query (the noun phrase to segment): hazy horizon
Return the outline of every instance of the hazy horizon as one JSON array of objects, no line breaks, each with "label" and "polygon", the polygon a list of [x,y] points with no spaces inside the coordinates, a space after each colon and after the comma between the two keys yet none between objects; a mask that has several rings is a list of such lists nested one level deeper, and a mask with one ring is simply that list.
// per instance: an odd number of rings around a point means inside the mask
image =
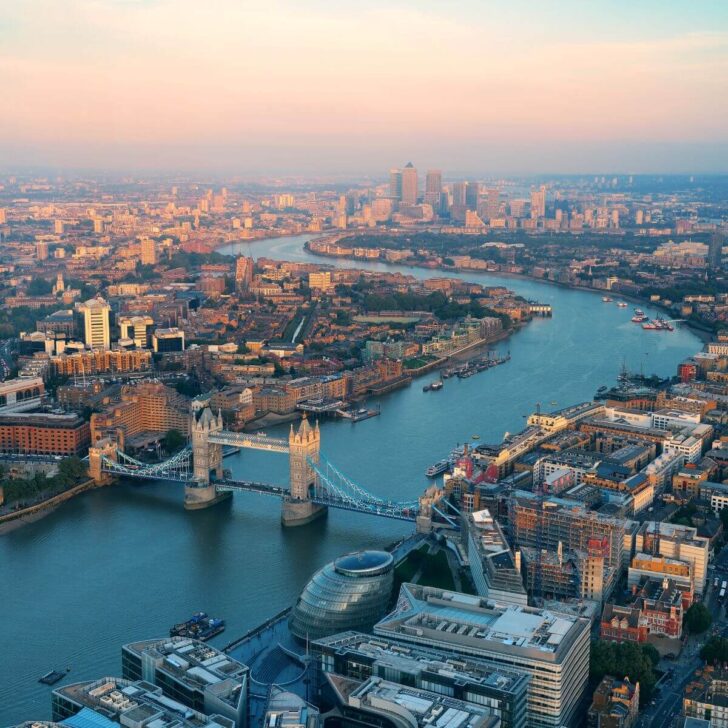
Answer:
[{"label": "hazy horizon", "polygon": [[6,99],[0,122],[0,165],[15,167],[265,175],[381,175],[411,159],[416,166],[474,175],[603,174],[720,174],[728,170],[728,6],[720,3],[656,2],[561,2],[557,11],[526,1],[441,3],[415,0],[297,4],[289,0],[250,1],[220,0],[203,5],[195,0],[23,0],[0,8],[0,76]]}]

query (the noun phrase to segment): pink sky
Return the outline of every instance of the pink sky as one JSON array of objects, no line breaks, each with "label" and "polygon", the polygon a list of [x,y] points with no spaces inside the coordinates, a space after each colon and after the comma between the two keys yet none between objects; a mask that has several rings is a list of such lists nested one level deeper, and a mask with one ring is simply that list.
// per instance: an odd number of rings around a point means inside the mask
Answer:
[{"label": "pink sky", "polygon": [[[320,3],[229,0],[23,0],[0,8],[0,76],[5,102],[0,119],[0,151],[9,163],[112,165],[137,160],[144,164],[214,166],[219,163],[265,166],[267,157],[283,165],[288,154],[297,167],[383,165],[418,154],[444,166],[449,159],[487,163],[495,154],[500,164],[519,169],[562,161],[562,168],[589,166],[589,149],[599,150],[646,149],[715,149],[707,158],[724,155],[728,138],[728,31],[714,23],[677,23],[658,32],[634,31],[641,17],[624,10],[628,33],[588,31],[601,15],[579,16],[569,11],[540,23],[529,15],[527,2],[521,16],[479,12],[488,4],[493,10],[500,4],[343,3],[335,11]],[[634,152],[619,161],[628,170]]]}]

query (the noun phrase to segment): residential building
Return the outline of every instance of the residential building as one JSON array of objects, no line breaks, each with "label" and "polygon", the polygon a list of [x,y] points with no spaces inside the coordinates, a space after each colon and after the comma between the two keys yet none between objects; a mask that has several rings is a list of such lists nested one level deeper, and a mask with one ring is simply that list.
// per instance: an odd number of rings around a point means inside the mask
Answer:
[{"label": "residential building", "polygon": [[89,348],[94,349],[110,347],[110,306],[104,299],[97,297],[78,305],[77,309],[83,318],[83,323],[84,341]]},{"label": "residential building", "polygon": [[29,455],[51,455],[68,456],[73,455],[84,456],[90,442],[89,424],[76,414],[30,413],[17,412],[10,414],[0,414],[0,452]]},{"label": "residential building", "polygon": [[639,682],[633,683],[628,678],[620,679],[606,674],[593,693],[592,703],[587,716],[587,728],[631,728],[638,719],[640,690]]}]

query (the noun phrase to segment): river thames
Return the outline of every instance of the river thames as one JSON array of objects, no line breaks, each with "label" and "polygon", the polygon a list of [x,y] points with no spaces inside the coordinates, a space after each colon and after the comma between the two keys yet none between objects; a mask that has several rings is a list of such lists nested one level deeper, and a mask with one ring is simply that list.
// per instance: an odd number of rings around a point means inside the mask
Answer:
[{"label": "river thames", "polygon": [[[66,682],[120,674],[120,647],[127,641],[166,635],[170,625],[201,609],[227,620],[227,631],[212,642],[220,647],[293,602],[313,570],[339,554],[359,548],[383,546],[411,532],[410,524],[332,510],[326,520],[298,529],[284,530],[279,525],[279,502],[263,496],[236,494],[232,500],[208,511],[184,512],[182,486],[157,483],[116,486],[82,495],[41,519],[0,536],[0,603],[4,625],[0,648],[0,726],[50,717],[50,689],[36,682],[49,669],[72,667]],[[561,288],[535,281],[471,273],[452,275],[489,285],[505,285],[525,297],[553,305],[553,319],[536,319],[512,337],[494,346],[496,351],[512,353],[509,363],[466,379],[449,379],[441,392],[422,393],[421,381],[380,398],[381,416],[357,423],[322,422],[322,452],[351,478],[375,494],[400,499],[417,497],[427,484],[424,468],[476,434],[481,442],[499,441],[505,433],[519,430],[538,402],[547,410],[592,398],[599,386],[613,383],[624,360],[629,368],[662,375],[674,374],[677,363],[703,346],[687,328],[670,333],[644,331],[629,321],[633,310],[602,302],[600,294]],[[220,252],[409,273],[419,278],[446,275],[438,271],[321,258],[307,254],[302,245],[311,235],[231,245]],[[249,451],[225,459],[237,478],[287,484],[286,456]],[[285,437],[288,427],[269,428],[266,433]]]}]

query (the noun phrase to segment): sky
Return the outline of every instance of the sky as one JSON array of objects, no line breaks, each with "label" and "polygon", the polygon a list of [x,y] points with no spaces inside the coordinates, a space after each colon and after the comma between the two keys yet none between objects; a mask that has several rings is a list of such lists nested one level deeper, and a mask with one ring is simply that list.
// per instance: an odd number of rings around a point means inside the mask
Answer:
[{"label": "sky", "polygon": [[418,166],[483,175],[598,172],[659,173],[728,172],[728,3],[724,1],[582,0],[152,0],[5,0],[0,6],[0,166],[215,171],[238,174],[381,175],[411,159]]}]

